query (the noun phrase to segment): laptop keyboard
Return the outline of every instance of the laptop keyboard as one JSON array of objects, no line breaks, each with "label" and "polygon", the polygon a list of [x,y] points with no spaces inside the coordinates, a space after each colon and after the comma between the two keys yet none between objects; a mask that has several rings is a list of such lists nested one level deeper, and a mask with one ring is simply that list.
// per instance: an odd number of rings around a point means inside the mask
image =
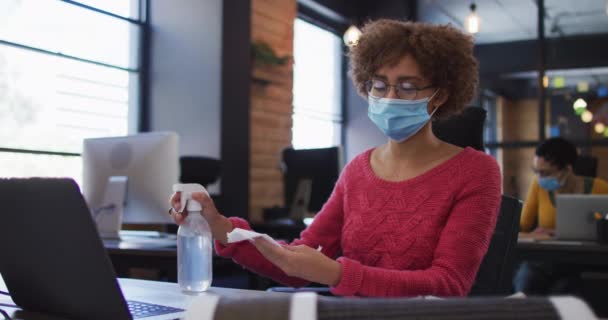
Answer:
[{"label": "laptop keyboard", "polygon": [[185,311],[181,309],[160,305],[127,300],[127,303],[131,314],[134,319],[142,318],[161,315],[173,313]]}]

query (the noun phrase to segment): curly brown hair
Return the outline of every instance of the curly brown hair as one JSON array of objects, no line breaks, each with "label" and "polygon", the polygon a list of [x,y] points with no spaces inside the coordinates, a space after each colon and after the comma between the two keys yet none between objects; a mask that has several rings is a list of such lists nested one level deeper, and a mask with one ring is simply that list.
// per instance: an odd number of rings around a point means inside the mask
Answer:
[{"label": "curly brown hair", "polygon": [[473,53],[474,42],[472,37],[449,25],[435,25],[424,23],[383,19],[367,23],[363,28],[363,32],[356,46],[351,47],[349,54],[350,60],[350,75],[361,96],[367,97],[365,82],[371,79],[377,70],[383,66],[395,64],[404,56],[410,54],[418,64],[423,75],[430,80],[431,84],[441,89],[448,97],[445,103],[434,115],[434,119],[440,119],[459,112],[470,102],[474,95],[478,80],[478,65]]}]

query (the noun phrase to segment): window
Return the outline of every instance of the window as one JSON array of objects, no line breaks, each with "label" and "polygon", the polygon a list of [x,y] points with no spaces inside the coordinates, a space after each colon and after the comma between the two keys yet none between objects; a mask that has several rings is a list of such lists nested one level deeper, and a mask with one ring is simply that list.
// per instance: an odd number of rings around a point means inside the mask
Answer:
[{"label": "window", "polygon": [[103,1],[99,0],[87,0],[76,3],[57,0],[6,0],[0,8],[0,177],[27,177],[31,176],[56,177],[71,177],[80,183],[82,172],[80,155],[83,139],[94,137],[123,135],[137,131],[138,109],[139,62],[140,34],[143,22],[139,19],[142,0]]},{"label": "window", "polygon": [[294,27],[294,107],[292,137],[292,144],[295,149],[329,147],[341,144],[342,112],[342,98],[341,94],[342,82],[342,45],[339,37],[332,33],[311,24],[300,19],[296,19]]}]

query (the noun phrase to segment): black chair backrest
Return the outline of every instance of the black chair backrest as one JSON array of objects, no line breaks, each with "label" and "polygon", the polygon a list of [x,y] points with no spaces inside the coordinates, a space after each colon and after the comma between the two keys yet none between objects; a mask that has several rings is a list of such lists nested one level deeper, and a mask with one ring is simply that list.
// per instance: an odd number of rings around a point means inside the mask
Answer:
[{"label": "black chair backrest", "polygon": [[282,151],[282,165],[284,172],[284,200],[287,207],[291,205],[296,194],[298,185],[302,179],[310,179],[312,183],[308,209],[311,212],[318,212],[322,207],[329,197],[339,176],[342,165],[341,147],[330,147],[328,148],[306,149],[299,149],[287,148]]},{"label": "black chair backrest", "polygon": [[181,183],[199,183],[205,187],[217,181],[220,175],[220,160],[212,158],[200,156],[182,156],[180,159],[180,171],[181,169],[180,180]]},{"label": "black chair backrest", "polygon": [[515,265],[517,241],[522,204],[520,200],[507,196],[503,195],[495,231],[492,237],[488,251],[485,256],[479,269],[473,286],[469,294],[473,296],[486,295],[506,295],[511,293],[512,276],[513,276]]},{"label": "black chair backrest", "polygon": [[577,159],[576,163],[573,169],[575,174],[577,175],[589,177],[596,177],[597,175],[598,160],[597,157],[580,155]]},{"label": "black chair backrest", "polygon": [[461,114],[455,115],[443,120],[434,122],[432,128],[435,135],[440,139],[446,142],[462,147],[471,147],[484,152],[483,133],[487,110],[479,107],[466,107]]}]

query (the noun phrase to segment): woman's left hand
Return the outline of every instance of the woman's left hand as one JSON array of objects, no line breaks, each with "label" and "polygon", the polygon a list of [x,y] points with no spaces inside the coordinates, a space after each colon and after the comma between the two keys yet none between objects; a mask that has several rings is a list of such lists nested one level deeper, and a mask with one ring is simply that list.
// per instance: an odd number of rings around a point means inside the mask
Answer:
[{"label": "woman's left hand", "polygon": [[308,281],[324,284],[329,286],[333,286],[337,285],[341,277],[341,265],[336,261],[329,258],[319,251],[304,245],[293,246],[289,245],[277,246],[260,237],[251,241],[256,247],[268,260],[274,264],[289,276],[304,279]]}]

